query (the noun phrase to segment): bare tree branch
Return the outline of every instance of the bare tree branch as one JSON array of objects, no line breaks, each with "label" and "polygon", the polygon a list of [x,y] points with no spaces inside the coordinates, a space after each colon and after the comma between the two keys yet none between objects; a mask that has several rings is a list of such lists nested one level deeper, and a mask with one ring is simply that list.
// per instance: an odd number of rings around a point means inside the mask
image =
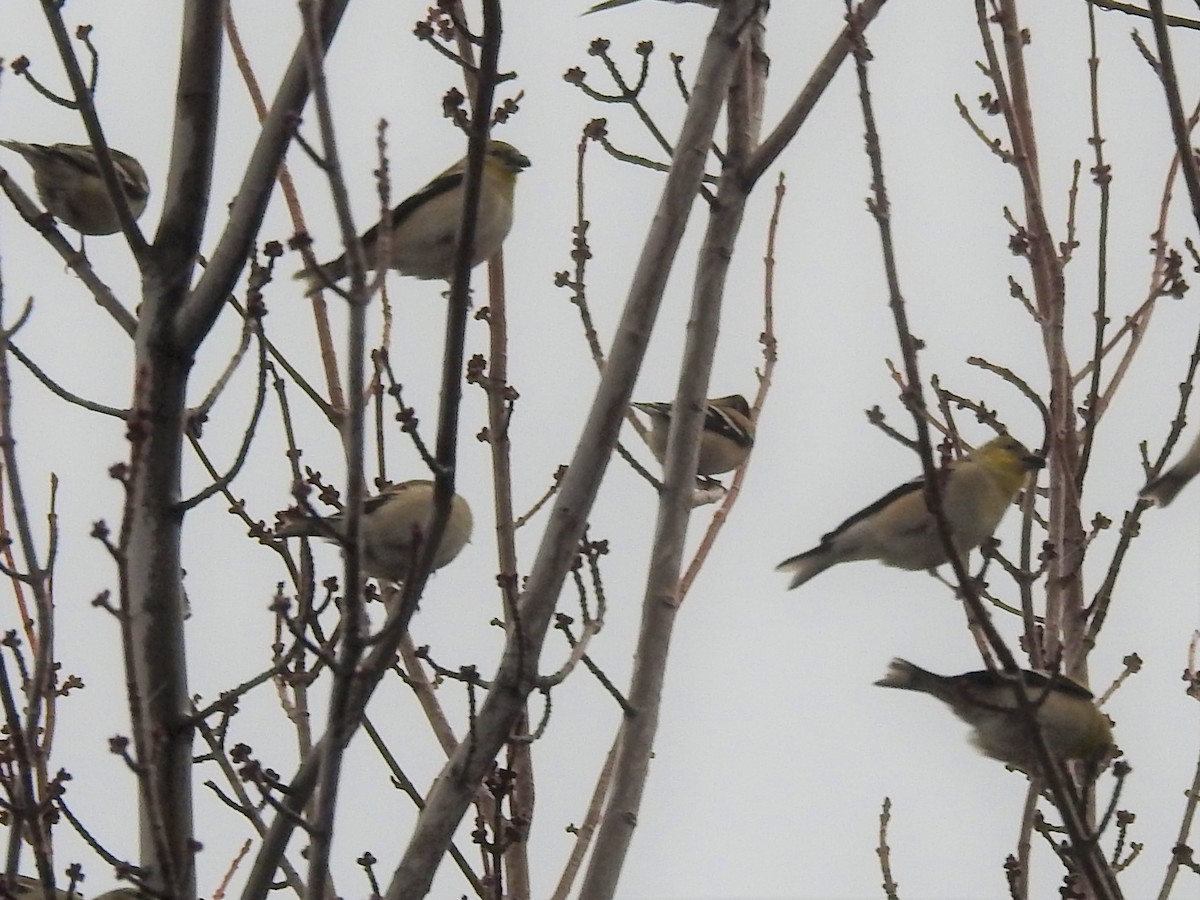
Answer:
[{"label": "bare tree branch", "polygon": [[537,661],[564,577],[576,554],[576,550],[625,413],[679,241],[703,173],[705,157],[736,56],[738,30],[751,9],[752,0],[738,0],[721,8],[698,69],[696,95],[690,105],[678,140],[675,160],[638,265],[607,367],[555,505],[518,608],[522,629],[511,631],[494,685],[475,720],[474,739],[462,743],[427,796],[428,803],[387,893],[388,900],[423,896],[427,891],[447,841],[462,816],[477,783],[506,739],[534,683]]},{"label": "bare tree branch", "polygon": [[[294,52],[270,111],[265,120],[232,205],[226,227],[209,259],[209,263],[194,290],[180,305],[172,323],[172,336],[183,352],[195,349],[210,329],[246,262],[248,248],[259,228],[274,186],[276,174],[309,90],[306,56],[301,45]],[[329,0],[321,4],[319,41],[324,51],[328,50],[349,0]],[[209,4],[200,0],[200,5],[213,5],[218,27],[222,4]],[[155,245],[167,238],[165,218]]]}]

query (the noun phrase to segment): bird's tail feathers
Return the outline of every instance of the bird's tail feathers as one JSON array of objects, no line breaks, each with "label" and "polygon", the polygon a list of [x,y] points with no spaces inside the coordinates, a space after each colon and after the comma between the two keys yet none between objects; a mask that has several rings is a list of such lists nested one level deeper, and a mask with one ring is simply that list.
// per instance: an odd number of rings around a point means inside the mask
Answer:
[{"label": "bird's tail feathers", "polygon": [[887,672],[884,677],[874,683],[878,686],[936,694],[941,683],[941,677],[917,666],[901,658],[894,658],[891,662]]},{"label": "bird's tail feathers", "polygon": [[660,415],[669,415],[671,408],[671,404],[666,402],[631,402],[630,406],[649,415],[657,414]]},{"label": "bird's tail feathers", "polygon": [[298,271],[291,277],[295,280],[304,282],[305,296],[308,297],[315,295],[321,291],[331,280],[323,270],[315,271],[306,267]]},{"label": "bird's tail feathers", "polygon": [[293,275],[293,280],[301,280],[305,282],[305,296],[313,296],[323,289],[332,285],[347,275],[346,257],[344,255],[320,265],[312,266],[307,265]]},{"label": "bird's tail feathers", "polygon": [[1173,469],[1147,483],[1139,493],[1139,497],[1149,501],[1161,507],[1165,507],[1170,504],[1182,489],[1191,480],[1189,476],[1182,475]]},{"label": "bird's tail feathers", "polygon": [[632,0],[604,0],[584,11],[582,15],[586,15],[610,9],[616,8],[634,1]]},{"label": "bird's tail feathers", "polygon": [[273,532],[276,537],[316,537],[330,540],[336,538],[338,525],[340,524],[341,512],[324,518],[307,515],[299,512],[294,509],[289,513],[278,513],[276,523]]},{"label": "bird's tail feathers", "polygon": [[821,546],[788,559],[778,565],[775,570],[791,574],[792,578],[788,590],[795,589],[831,566],[835,561],[827,547]]},{"label": "bird's tail feathers", "polygon": [[297,518],[280,522],[274,529],[274,533],[276,537],[297,537],[314,536],[314,526],[311,520],[304,518]]}]

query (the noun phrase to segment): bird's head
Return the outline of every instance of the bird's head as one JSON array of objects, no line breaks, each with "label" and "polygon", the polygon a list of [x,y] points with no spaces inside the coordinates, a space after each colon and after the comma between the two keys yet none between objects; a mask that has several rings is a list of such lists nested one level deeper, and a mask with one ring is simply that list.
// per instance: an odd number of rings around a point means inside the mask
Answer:
[{"label": "bird's head", "polygon": [[487,151],[487,160],[509,172],[514,176],[531,165],[531,160],[510,144],[500,140],[490,140]]}]

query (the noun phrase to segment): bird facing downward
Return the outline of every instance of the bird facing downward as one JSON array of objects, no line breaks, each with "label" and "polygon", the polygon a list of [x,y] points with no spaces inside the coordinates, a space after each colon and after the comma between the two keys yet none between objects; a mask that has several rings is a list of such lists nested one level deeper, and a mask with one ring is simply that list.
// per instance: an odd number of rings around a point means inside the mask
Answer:
[{"label": "bird facing downward", "polygon": [[[745,398],[738,394],[707,400],[701,435],[697,474],[707,476],[729,472],[741,466],[748,456],[755,440],[755,426],[750,417],[750,408]],[[641,402],[630,404],[650,416],[651,426],[646,438],[649,447],[660,463],[664,461],[673,405],[665,402]]]},{"label": "bird facing downward", "polygon": [[[365,501],[360,526],[363,571],[368,576],[402,584],[421,552],[422,535],[429,524],[434,510],[434,485],[432,481],[417,479],[393,485]],[[473,527],[472,513],[465,499],[456,493],[452,499],[450,514],[432,564],[432,571],[441,568],[453,561],[469,541]],[[342,530],[342,513],[322,518],[281,516],[274,533],[280,537],[311,536],[336,541]]]},{"label": "bird facing downward", "polygon": [[[121,230],[120,220],[103,181],[95,151],[90,145],[56,144],[49,146],[3,140],[0,145],[19,153],[33,168],[35,186],[42,203],[53,216],[81,234],[96,236],[112,234]],[[138,219],[146,207],[150,192],[149,182],[144,169],[136,159],[126,153],[109,148],[113,166],[133,219]]]},{"label": "bird facing downward", "polygon": [[[886,565],[911,570],[931,569],[948,561],[935,521],[926,504],[923,477],[899,486],[822,537],[819,546],[782,562],[776,569],[793,574],[789,589],[795,588],[831,566],[848,561],[878,559]],[[962,459],[950,463],[941,486],[943,508],[960,553],[967,553],[991,536],[1023,485],[1030,471],[1044,467],[1044,459],[1030,452],[1013,437],[1002,434]]]},{"label": "bird facing downward", "polygon": [[[934,674],[902,659],[893,659],[887,674],[875,685],[928,693],[947,704],[957,716],[974,728],[973,742],[984,753],[1030,775],[1040,768],[1028,721],[1019,708],[1014,685],[1003,673],[987,670],[947,677]],[[1036,712],[1035,717],[1049,753],[1058,760],[1078,759],[1100,764],[1113,746],[1110,720],[1095,706],[1091,691],[1064,676],[1050,676],[1022,669],[1021,676],[1028,697]]]},{"label": "bird facing downward", "polygon": [[[467,160],[465,156],[389,212],[387,224],[378,223],[361,236],[367,268],[377,268],[381,226],[390,228],[388,268],[416,278],[449,280],[452,276],[464,201]],[[475,266],[495,255],[512,229],[514,192],[517,174],[531,164],[528,158],[506,142],[490,139],[484,159],[480,198],[471,264]],[[295,277],[310,280],[309,294],[346,276],[348,263],[344,255],[321,266],[319,272],[301,271]]]}]

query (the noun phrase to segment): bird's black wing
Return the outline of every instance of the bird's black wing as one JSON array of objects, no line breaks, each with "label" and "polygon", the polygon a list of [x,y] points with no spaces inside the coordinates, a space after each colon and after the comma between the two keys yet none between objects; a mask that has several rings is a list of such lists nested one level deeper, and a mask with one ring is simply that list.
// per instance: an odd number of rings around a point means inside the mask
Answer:
[{"label": "bird's black wing", "polygon": [[909,494],[922,489],[924,485],[924,478],[922,477],[900,485],[873,503],[857,512],[821,538],[821,544],[827,543],[851,527],[867,518],[893,502]]},{"label": "bird's black wing", "polygon": [[753,446],[754,438],[746,429],[730,416],[722,408],[709,403],[706,408],[706,416],[704,426],[705,430],[728,439],[740,446],[745,447]]},{"label": "bird's black wing", "polygon": [[[407,198],[390,211],[390,226],[393,230],[412,214],[415,209],[437,196],[444,194],[460,185],[463,179],[463,171],[457,171],[438,176],[423,188]],[[377,223],[362,235],[362,243],[365,248],[373,246],[376,240],[380,223]]]},{"label": "bird's black wing", "polygon": [[374,513],[395,495],[384,493],[365,498],[363,502],[362,512],[364,516]]},{"label": "bird's black wing", "polygon": [[[1036,704],[1040,693],[1051,690],[1089,700],[1094,696],[1089,689],[1062,675],[1050,677],[1042,673],[1029,670],[1022,670],[1022,678],[1027,689],[1031,694],[1031,698]],[[994,689],[1008,683],[1006,678],[1000,673],[989,670],[980,670],[954,677],[955,681],[980,689]]]},{"label": "bird's black wing", "polygon": [[90,152],[92,148],[78,145],[83,152],[67,152],[55,147],[42,147],[48,157],[52,157],[88,175],[101,176],[98,160],[94,152]]}]

